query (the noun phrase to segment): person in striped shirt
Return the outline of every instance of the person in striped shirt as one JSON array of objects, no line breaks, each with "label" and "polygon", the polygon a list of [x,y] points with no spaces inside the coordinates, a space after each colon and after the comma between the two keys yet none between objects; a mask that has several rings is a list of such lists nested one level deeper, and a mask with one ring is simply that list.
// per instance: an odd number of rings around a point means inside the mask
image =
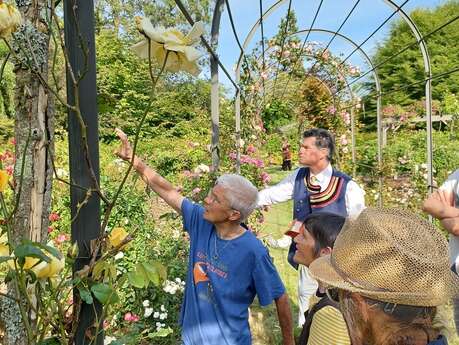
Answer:
[{"label": "person in striped shirt", "polygon": [[[346,323],[337,303],[335,302],[326,294],[324,289],[319,285],[316,295],[311,298],[311,307],[305,313],[305,320],[299,340],[297,345],[351,345],[348,331]],[[296,249],[293,259],[296,263],[301,264],[307,267],[316,259],[322,256],[330,254],[334,245],[335,240],[341,230],[345,221],[345,217],[330,213],[312,213],[306,219],[300,229],[299,233],[294,239]]]}]

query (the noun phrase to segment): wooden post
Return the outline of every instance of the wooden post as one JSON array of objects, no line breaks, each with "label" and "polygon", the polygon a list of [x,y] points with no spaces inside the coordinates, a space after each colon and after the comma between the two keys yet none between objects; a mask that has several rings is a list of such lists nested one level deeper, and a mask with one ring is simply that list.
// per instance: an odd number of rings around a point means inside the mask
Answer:
[{"label": "wooden post", "polygon": [[[78,104],[86,129],[88,153],[86,150],[82,136],[82,129],[75,112],[69,112],[69,153],[70,177],[73,184],[89,189],[95,187],[87,161],[88,157],[92,165],[94,176],[99,180],[98,116],[97,107],[96,72],[94,21],[94,5],[93,0],[65,0],[64,5],[65,37],[66,46],[69,56],[69,62],[77,79],[83,76],[76,87],[72,81],[69,71],[67,71],[67,93],[68,103],[72,105]],[[79,246],[79,258],[74,265],[74,271],[81,269],[87,263],[90,252],[90,240],[100,237],[100,197],[93,192],[82,207],[78,210],[79,205],[86,200],[86,191],[72,186],[71,191],[71,215],[74,220],[71,227],[72,242],[77,241]],[[99,345],[103,344],[103,332],[99,333],[96,341],[92,341],[87,335],[95,335],[91,332],[96,316],[100,316],[101,307],[94,298],[94,305],[89,305],[82,303],[75,340],[76,345],[94,344]],[[80,297],[74,292],[76,301]]]}]

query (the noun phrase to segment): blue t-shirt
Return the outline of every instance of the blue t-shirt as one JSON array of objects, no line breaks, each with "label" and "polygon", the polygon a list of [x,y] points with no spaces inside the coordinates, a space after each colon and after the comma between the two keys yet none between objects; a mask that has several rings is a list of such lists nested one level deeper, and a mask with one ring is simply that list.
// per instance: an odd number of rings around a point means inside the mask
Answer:
[{"label": "blue t-shirt", "polygon": [[203,218],[203,207],[188,200],[184,199],[181,207],[184,227],[190,237],[190,250],[185,292],[181,313],[182,340],[184,345],[251,345],[251,337],[248,320],[248,309],[257,294],[261,306],[265,306],[270,304],[285,293],[285,289],[276,269],[273,264],[267,250],[259,240],[248,230],[238,237],[232,240],[223,240],[218,238],[213,224]]}]

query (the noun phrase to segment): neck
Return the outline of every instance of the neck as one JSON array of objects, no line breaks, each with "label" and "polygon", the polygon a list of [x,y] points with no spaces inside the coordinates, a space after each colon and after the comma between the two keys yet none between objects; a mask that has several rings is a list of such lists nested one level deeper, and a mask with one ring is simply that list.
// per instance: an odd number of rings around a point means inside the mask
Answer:
[{"label": "neck", "polygon": [[312,174],[316,175],[326,169],[329,164],[329,161],[326,159],[322,159],[324,160],[321,160],[316,164],[312,166],[309,167],[310,170]]},{"label": "neck", "polygon": [[235,238],[241,235],[245,230],[239,223],[230,223],[226,222],[219,224],[215,224],[216,231],[219,238],[226,240],[230,240]]}]

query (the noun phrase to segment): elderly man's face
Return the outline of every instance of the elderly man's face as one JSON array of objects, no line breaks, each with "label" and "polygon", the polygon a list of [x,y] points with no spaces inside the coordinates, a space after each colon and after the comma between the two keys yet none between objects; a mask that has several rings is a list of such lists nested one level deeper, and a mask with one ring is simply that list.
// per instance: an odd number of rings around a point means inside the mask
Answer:
[{"label": "elderly man's face", "polygon": [[204,219],[214,224],[222,223],[233,219],[236,213],[240,213],[232,209],[229,205],[229,203],[225,196],[225,189],[217,184],[209,192],[207,196],[204,200],[204,205],[205,211],[203,215]]}]

